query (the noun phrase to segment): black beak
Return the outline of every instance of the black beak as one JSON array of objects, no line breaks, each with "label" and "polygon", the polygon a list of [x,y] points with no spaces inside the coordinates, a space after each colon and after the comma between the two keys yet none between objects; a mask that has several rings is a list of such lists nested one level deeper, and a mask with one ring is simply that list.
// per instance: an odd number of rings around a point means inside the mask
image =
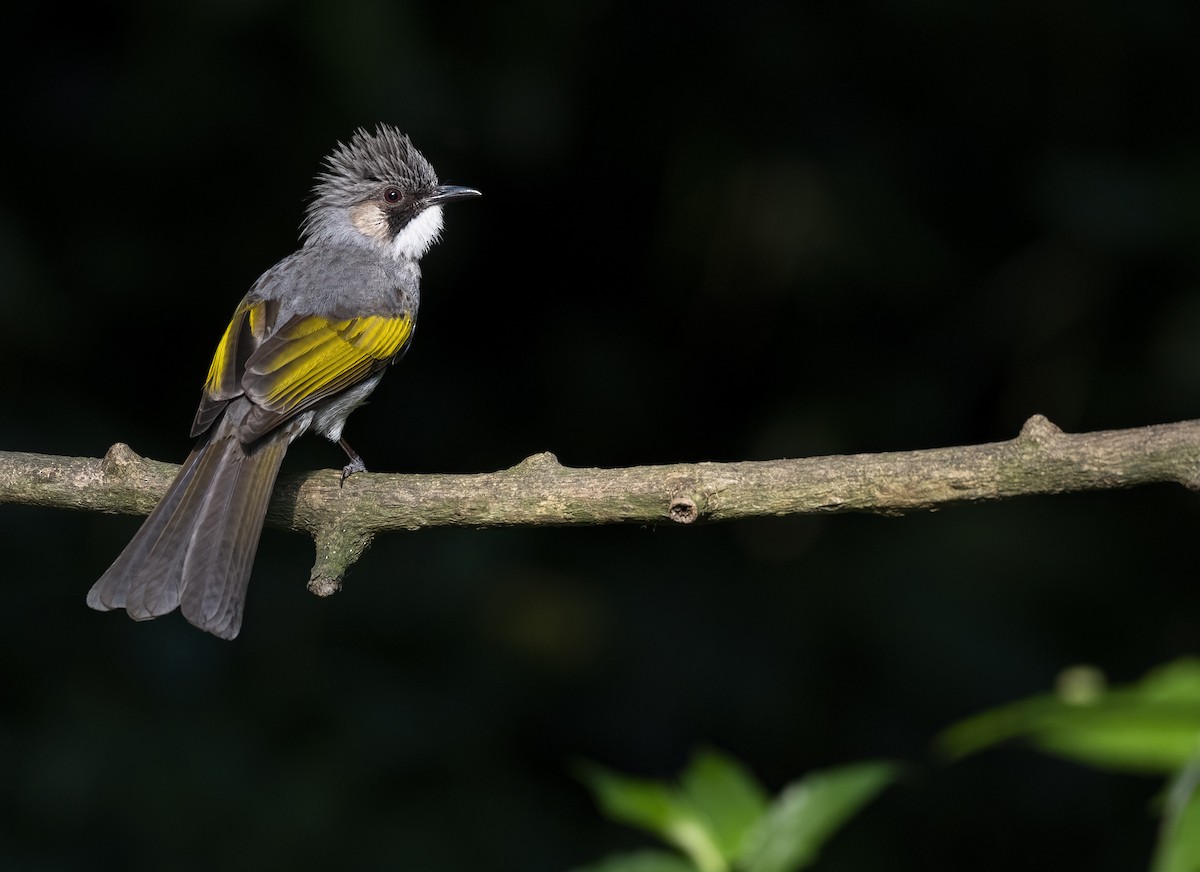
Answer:
[{"label": "black beak", "polygon": [[481,192],[473,188],[449,185],[442,185],[435,189],[433,193],[424,199],[424,206],[438,205],[458,200],[481,196]]}]

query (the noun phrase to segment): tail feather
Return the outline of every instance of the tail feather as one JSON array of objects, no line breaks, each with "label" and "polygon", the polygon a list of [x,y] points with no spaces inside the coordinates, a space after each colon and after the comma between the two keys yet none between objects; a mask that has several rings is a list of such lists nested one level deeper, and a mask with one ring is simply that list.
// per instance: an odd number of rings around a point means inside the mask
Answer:
[{"label": "tail feather", "polygon": [[147,541],[145,551],[138,555],[140,562],[132,561],[128,573],[130,584],[125,607],[129,615],[136,620],[146,620],[168,613],[179,606],[188,581],[184,573],[184,560],[191,545],[192,529],[202,512],[205,495],[217,485],[221,465],[236,443],[233,438],[211,441],[198,449],[200,454],[181,496],[152,538]]},{"label": "tail feather", "polygon": [[[135,620],[144,620],[168,613],[180,604],[181,566],[171,570],[161,565],[162,557],[174,555],[179,549],[165,547],[172,541],[168,532],[177,528],[180,520],[188,514],[179,509],[192,491],[197,469],[208,454],[211,444],[205,443],[197,446],[185,461],[167,492],[111,566],[89,590],[86,603],[93,609],[105,611],[124,607]],[[145,571],[147,561],[157,559],[159,563],[152,572]],[[147,589],[149,581],[154,583]]]},{"label": "tail feather", "polygon": [[221,480],[208,491],[204,507],[192,530],[191,543],[183,562],[182,612],[189,622],[222,638],[234,638],[240,628],[246,590],[274,483],[288,445],[287,438],[270,438],[248,456],[238,448],[235,456],[221,465]]},{"label": "tail feather", "polygon": [[192,624],[225,639],[234,639],[240,630],[245,594],[271,492],[290,439],[288,432],[277,431],[248,452],[233,433],[222,434],[220,424],[216,435],[193,449],[167,493],[117,559],[88,592],[87,605],[98,610],[124,608],[135,621],[161,616],[182,605],[183,614]]}]

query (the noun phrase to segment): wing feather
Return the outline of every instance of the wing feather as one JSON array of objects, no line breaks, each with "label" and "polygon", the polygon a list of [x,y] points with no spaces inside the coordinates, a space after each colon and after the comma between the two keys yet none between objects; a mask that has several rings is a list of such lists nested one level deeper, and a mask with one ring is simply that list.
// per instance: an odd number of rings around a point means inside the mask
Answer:
[{"label": "wing feather", "polygon": [[243,394],[241,382],[246,362],[260,345],[274,323],[279,309],[279,302],[243,300],[235,312],[215,351],[203,389],[201,401],[193,423],[191,435],[196,437],[207,431],[229,402]]},{"label": "wing feather", "polygon": [[256,348],[246,362],[240,385],[244,393],[261,411],[253,416],[253,432],[244,435],[248,438],[256,438],[280,423],[363,380],[389,363],[404,349],[412,334],[414,320],[410,312],[393,315],[372,315],[336,320],[314,315],[296,317],[281,326]]},{"label": "wing feather", "polygon": [[303,411],[371,376],[403,351],[411,338],[415,321],[410,312],[342,318],[314,315],[296,316],[276,328],[279,302],[246,300],[238,307],[214,353],[191,434],[200,436],[217,419],[229,401],[243,395],[258,408],[246,419],[243,441],[253,441]]}]

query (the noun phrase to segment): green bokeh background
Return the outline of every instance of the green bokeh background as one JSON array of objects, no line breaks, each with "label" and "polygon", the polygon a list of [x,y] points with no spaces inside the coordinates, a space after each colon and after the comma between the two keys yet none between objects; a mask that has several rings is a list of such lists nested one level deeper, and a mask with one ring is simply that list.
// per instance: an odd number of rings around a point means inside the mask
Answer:
[{"label": "green bokeh background", "polygon": [[[181,460],[208,357],[236,302],[259,273],[290,251],[319,159],[357,126],[393,122],[409,132],[446,181],[480,187],[486,197],[448,210],[445,240],[426,257],[422,325],[412,351],[346,431],[374,471],[490,472],[547,449],[576,467],[748,459],[932,447],[1011,438],[1034,412],[1071,431],[1138,426],[1200,415],[1200,238],[1199,7],[1192,3],[563,3],[226,3],[23,5],[6,12],[0,283],[4,330],[0,449],[98,457],[117,440],[157,459]],[[0,506],[0,866],[6,869],[356,868],[554,872],[645,841],[601,819],[569,768],[581,756],[645,776],[671,777],[701,743],[733,753],[774,790],[811,769],[882,756],[928,764],[921,779],[890,791],[829,845],[819,869],[1141,869],[1151,855],[1155,782],[1094,772],[1012,749],[944,768],[930,760],[931,736],[960,717],[1047,688],[1063,666],[1093,661],[1121,681],[1200,646],[1199,502],[1181,488],[1028,499],[907,517],[794,518],[685,529],[436,530],[381,538],[330,601],[304,592],[312,545],[298,535],[266,532],[240,638],[224,644],[172,617],[141,625],[85,609],[83,595],[136,528],[137,519]],[[339,449],[310,439],[289,454],[288,470],[340,466]]]}]

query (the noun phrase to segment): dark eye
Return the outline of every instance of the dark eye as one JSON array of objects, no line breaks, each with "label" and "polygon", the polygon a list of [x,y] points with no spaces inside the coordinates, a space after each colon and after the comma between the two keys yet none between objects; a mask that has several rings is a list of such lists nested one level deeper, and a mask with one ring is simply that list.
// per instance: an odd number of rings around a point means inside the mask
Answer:
[{"label": "dark eye", "polygon": [[390,186],[384,190],[383,197],[386,202],[390,204],[394,204],[400,202],[403,196],[402,192],[398,187]]}]

